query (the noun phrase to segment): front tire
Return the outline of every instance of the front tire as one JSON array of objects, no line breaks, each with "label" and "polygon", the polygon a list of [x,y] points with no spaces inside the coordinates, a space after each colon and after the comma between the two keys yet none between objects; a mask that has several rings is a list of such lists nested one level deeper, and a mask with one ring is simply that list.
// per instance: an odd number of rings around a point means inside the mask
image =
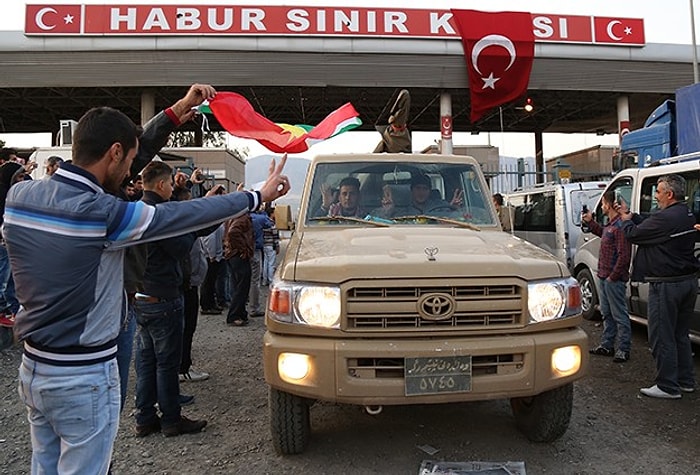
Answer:
[{"label": "front tire", "polygon": [[597,309],[599,302],[594,278],[588,269],[583,269],[576,274],[576,278],[579,283],[582,295],[582,314],[584,319],[592,321],[595,320],[601,320],[601,316]]},{"label": "front tire", "polygon": [[534,442],[553,442],[562,436],[567,430],[571,416],[573,404],[573,382],[561,387],[547,391],[533,397],[511,398],[511,407],[518,429],[530,440]]},{"label": "front tire", "polygon": [[272,438],[274,447],[277,453],[283,455],[289,455],[302,453],[308,445],[310,434],[309,402],[305,399],[270,387],[269,395],[270,425]]}]

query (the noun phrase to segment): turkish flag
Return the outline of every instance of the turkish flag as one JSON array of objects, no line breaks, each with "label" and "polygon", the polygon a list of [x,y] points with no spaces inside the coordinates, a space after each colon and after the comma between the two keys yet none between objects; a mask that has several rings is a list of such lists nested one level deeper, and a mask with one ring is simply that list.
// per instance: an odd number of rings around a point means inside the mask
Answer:
[{"label": "turkish flag", "polygon": [[643,45],[645,40],[643,19],[617,18],[594,17],[594,28],[595,36],[594,41],[597,43],[620,44],[634,44]]},{"label": "turkish flag", "polygon": [[491,108],[510,102],[526,94],[534,56],[534,38],[531,14],[526,12],[483,12],[471,10],[451,10],[462,39],[468,71],[471,102],[471,121],[476,122]]},{"label": "turkish flag", "polygon": [[25,24],[25,34],[79,34],[81,31],[81,5],[26,5]]}]

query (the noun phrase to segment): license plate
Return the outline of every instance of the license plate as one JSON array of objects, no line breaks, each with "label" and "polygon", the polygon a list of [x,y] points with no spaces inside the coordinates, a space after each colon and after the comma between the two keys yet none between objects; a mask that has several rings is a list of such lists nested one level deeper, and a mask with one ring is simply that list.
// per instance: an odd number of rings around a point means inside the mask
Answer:
[{"label": "license plate", "polygon": [[471,391],[472,356],[453,356],[451,357],[431,357],[405,358],[404,376],[405,382],[405,392],[406,396],[448,393],[465,392]]}]

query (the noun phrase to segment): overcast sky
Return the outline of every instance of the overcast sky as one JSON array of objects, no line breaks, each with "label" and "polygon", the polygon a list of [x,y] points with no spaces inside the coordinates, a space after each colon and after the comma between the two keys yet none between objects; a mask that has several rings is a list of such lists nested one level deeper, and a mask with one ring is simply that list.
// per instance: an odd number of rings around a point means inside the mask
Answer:
[{"label": "overcast sky", "polygon": [[[431,0],[429,6],[438,9],[456,8],[495,11],[507,10],[540,13],[643,18],[645,23],[646,43],[660,43],[691,44],[690,0],[530,0],[526,2],[521,0],[461,0],[457,1]],[[249,6],[262,5],[371,7],[380,5],[384,8],[398,7],[407,8],[414,3],[404,0],[358,0],[285,0],[245,1],[225,0],[203,0],[197,3],[190,0],[148,1],[120,0],[111,1],[77,0],[64,0],[54,1],[34,0],[29,3],[54,5],[59,4],[166,4],[245,5]],[[534,137],[530,134],[496,134],[472,136],[468,134],[455,133],[453,139],[455,144],[491,144],[500,147],[502,155],[519,156],[534,156]],[[600,137],[544,134],[544,154],[547,158],[598,144],[616,144],[618,137],[611,135]],[[371,151],[379,138],[377,133],[347,133],[324,143],[316,145],[311,149],[312,154],[332,152],[336,149],[360,152]],[[0,18],[0,31],[15,30],[23,31],[26,0],[2,0],[2,14]],[[50,138],[46,133],[42,139],[32,138],[29,143],[14,136],[0,134],[0,138],[7,141],[8,145],[25,146],[50,144]],[[439,132],[414,134],[414,150],[419,150],[439,139]],[[244,144],[250,147],[251,156],[265,153],[265,149],[247,141],[233,140],[231,146]],[[700,2],[695,2],[696,18],[700,13]],[[415,4],[415,8],[427,8]]]}]

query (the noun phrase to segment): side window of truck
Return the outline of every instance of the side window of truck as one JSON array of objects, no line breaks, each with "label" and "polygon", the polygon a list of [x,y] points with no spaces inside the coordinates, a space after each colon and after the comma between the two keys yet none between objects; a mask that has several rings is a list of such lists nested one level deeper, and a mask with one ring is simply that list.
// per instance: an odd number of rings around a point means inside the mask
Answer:
[{"label": "side window of truck", "polygon": [[527,231],[556,232],[555,211],[555,197],[553,192],[546,192],[544,193],[536,193],[529,196],[526,217],[525,216],[526,227]]},{"label": "side window of truck", "polygon": [[[630,209],[634,209],[631,199],[632,199],[633,182],[631,178],[627,177],[623,177],[612,183],[608,189],[614,191],[617,201],[624,201]],[[595,214],[594,219],[603,226],[607,224],[608,220],[607,216],[603,213],[601,201],[599,199],[597,208],[595,210]]]},{"label": "side window of truck", "polygon": [[526,195],[516,195],[514,196],[510,196],[509,199],[508,206],[514,209],[513,216],[513,227],[514,231],[525,231],[526,201]]}]

